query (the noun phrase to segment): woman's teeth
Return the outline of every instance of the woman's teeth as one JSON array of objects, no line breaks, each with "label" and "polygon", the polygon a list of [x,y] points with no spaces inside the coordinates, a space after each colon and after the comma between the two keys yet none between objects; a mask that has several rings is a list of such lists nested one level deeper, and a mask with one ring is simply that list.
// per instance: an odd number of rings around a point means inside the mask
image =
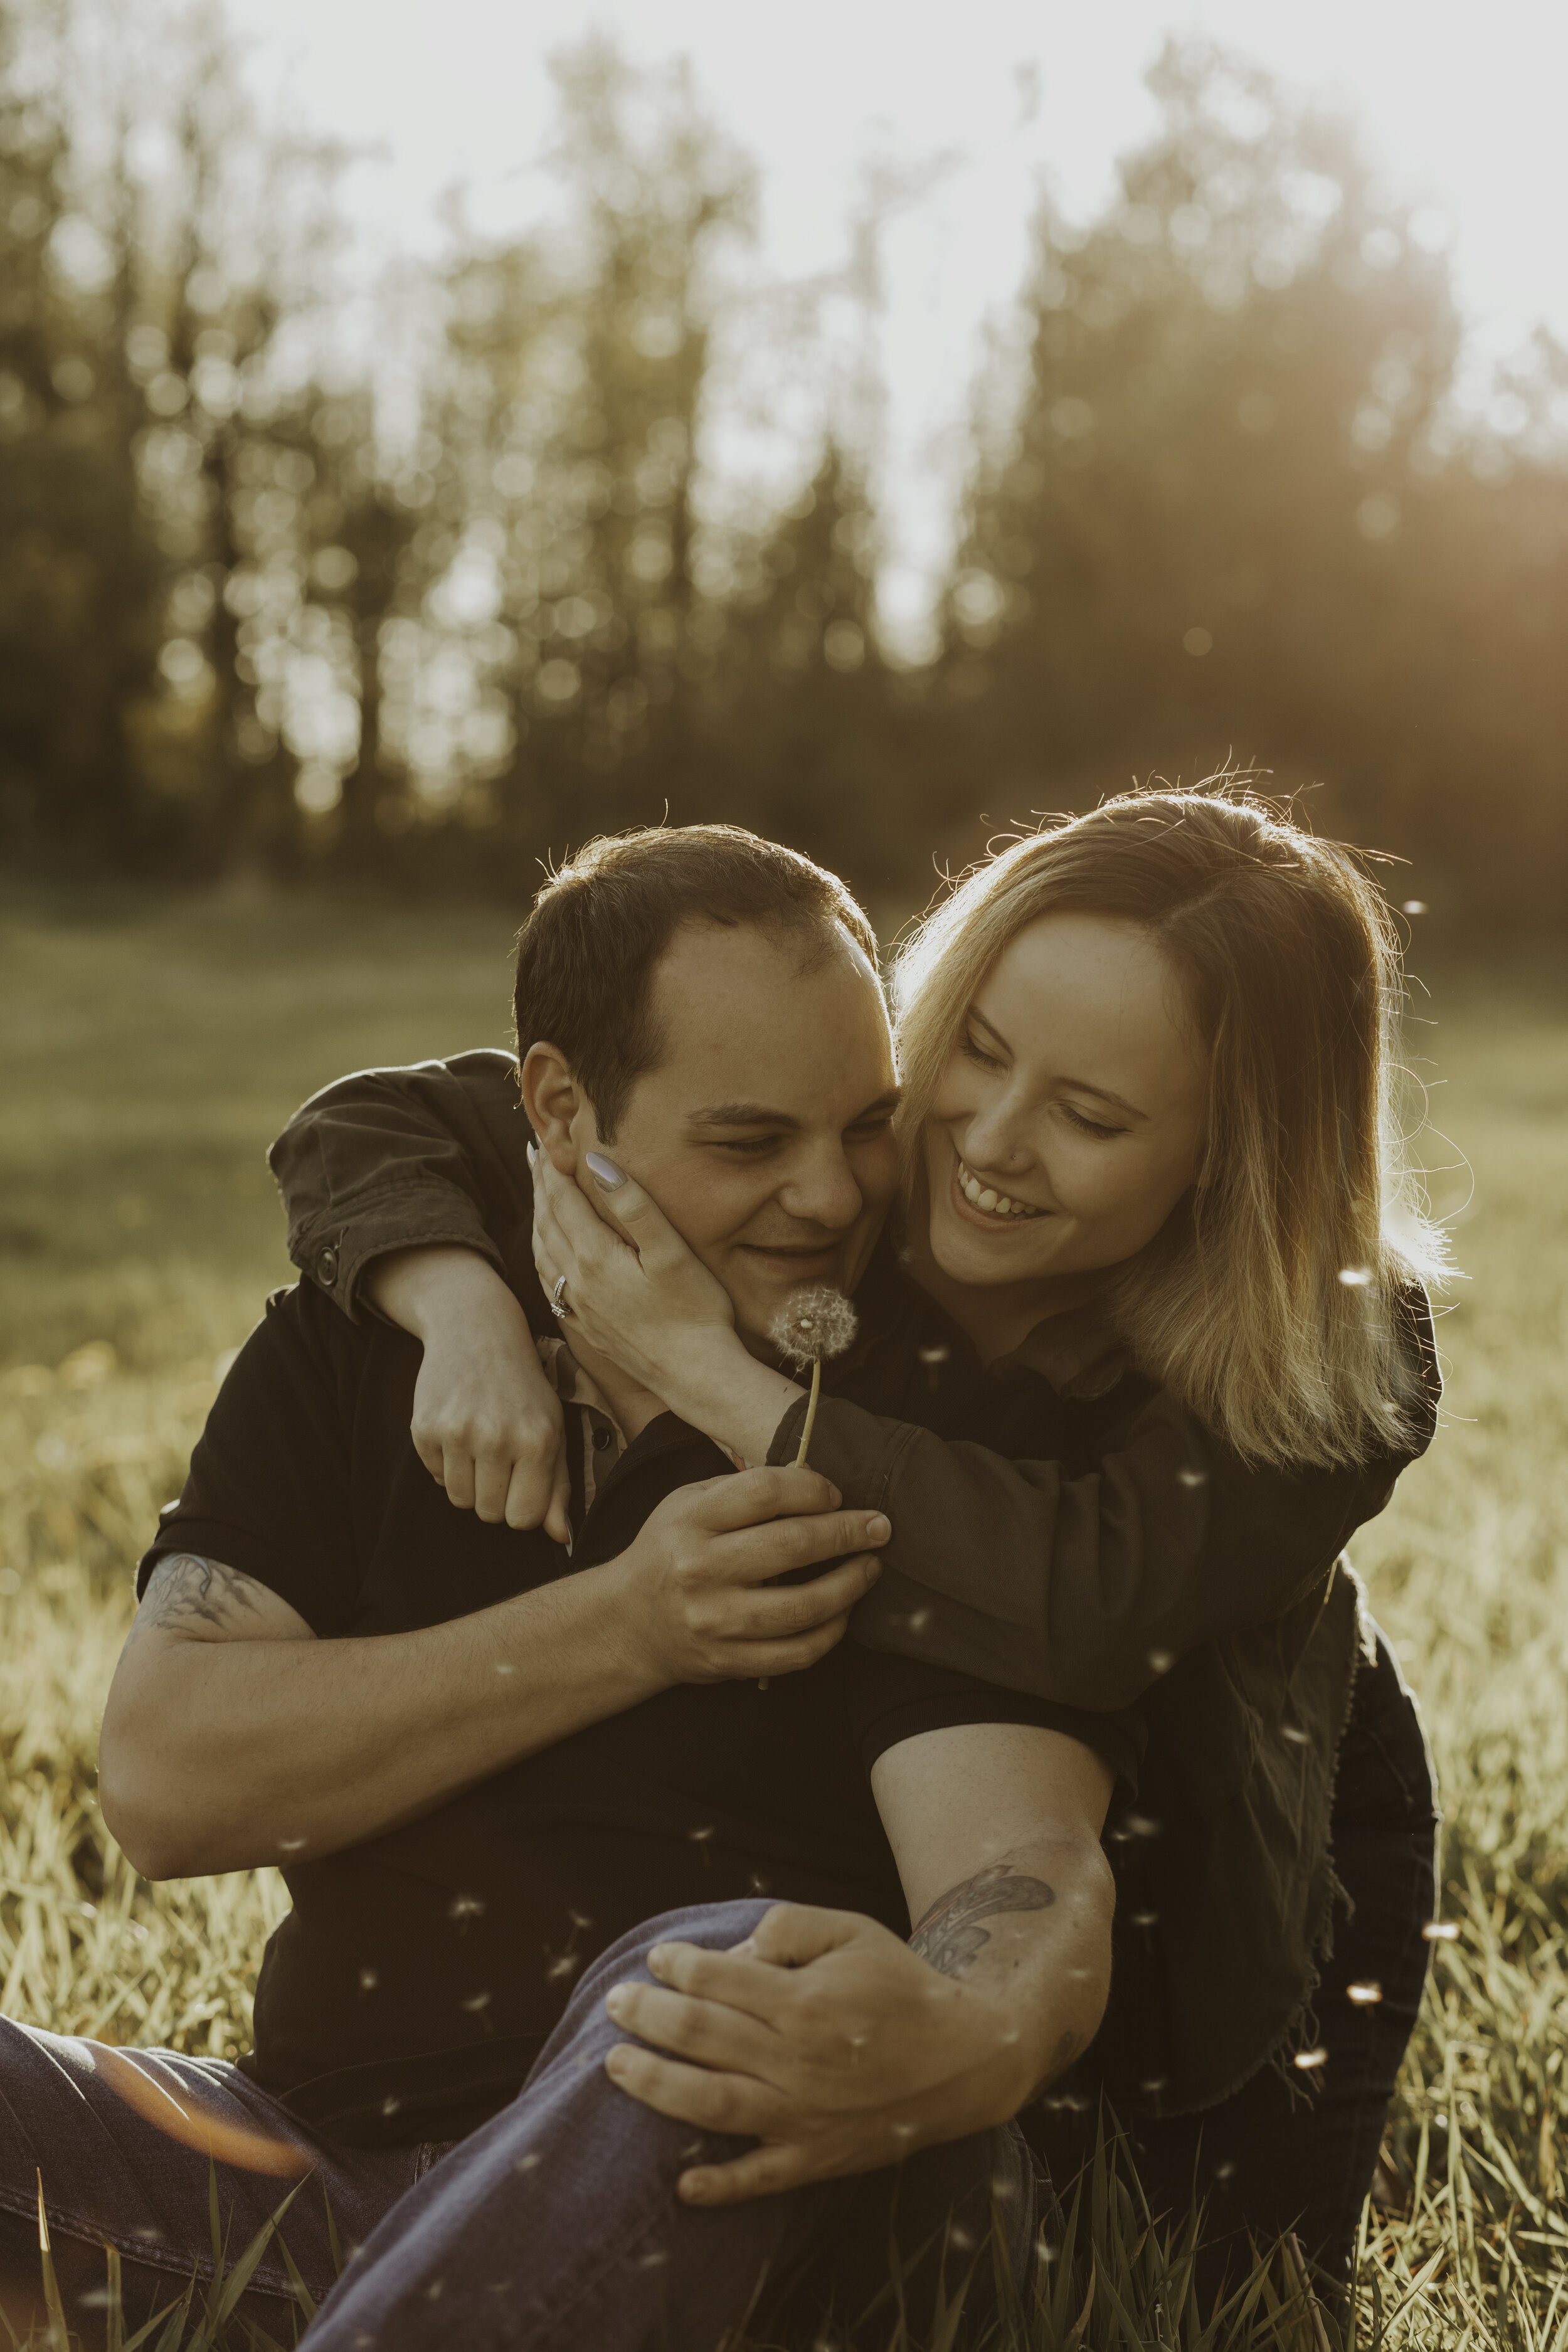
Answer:
[{"label": "woman's teeth", "polygon": [[959,1159],[958,1163],[958,1183],[965,1198],[984,1213],[1023,1218],[1038,1216],[1044,1213],[1039,1208],[1019,1202],[982,1184]]}]

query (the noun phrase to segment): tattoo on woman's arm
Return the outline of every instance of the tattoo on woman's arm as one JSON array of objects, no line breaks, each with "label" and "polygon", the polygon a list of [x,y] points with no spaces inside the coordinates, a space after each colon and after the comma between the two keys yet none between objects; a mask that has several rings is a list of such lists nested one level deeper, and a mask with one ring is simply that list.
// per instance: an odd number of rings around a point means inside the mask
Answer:
[{"label": "tattoo on woman's arm", "polygon": [[227,1631],[244,1615],[257,1613],[258,1603],[252,1596],[253,1580],[222,1563],[184,1552],[160,1560],[151,1574],[132,1631],[132,1636],[151,1626],[179,1629],[204,1624]]},{"label": "tattoo on woman's arm", "polygon": [[1042,1880],[1014,1872],[1011,1864],[1001,1863],[990,1866],[941,1895],[917,1924],[910,1940],[911,1949],[942,1973],[953,1977],[961,1976],[991,1937],[978,1921],[997,1914],[1043,1910],[1056,1903],[1055,1891]]}]

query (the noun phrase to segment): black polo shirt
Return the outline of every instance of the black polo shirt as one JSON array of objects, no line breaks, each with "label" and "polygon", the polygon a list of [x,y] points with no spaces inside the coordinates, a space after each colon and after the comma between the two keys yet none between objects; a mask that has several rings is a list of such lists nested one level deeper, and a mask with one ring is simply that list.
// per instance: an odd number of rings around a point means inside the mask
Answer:
[{"label": "black polo shirt", "polygon": [[[338,2140],[368,2146],[461,2136],[514,2096],[584,1963],[629,1929],[669,1908],[757,1894],[862,1911],[905,1935],[910,1922],[868,1778],[876,1757],[911,1734],[968,1722],[1023,1722],[1064,1730],[1091,1745],[1130,1785],[1137,1767],[1138,1727],[1117,1716],[1089,1715],[847,1642],[808,1671],[774,1679],[677,1686],[514,1764],[416,1822],[342,1852],[283,1867],[294,1906],[268,1943],[255,1998],[255,2053],[241,2064],[295,2113]],[[310,1285],[275,1295],[216,1400],[184,1490],[139,1567],[139,1591],[160,1557],[187,1550],[218,1559],[276,1590],[324,1640],[405,1632],[457,1618],[620,1554],[666,1495],[731,1467],[712,1444],[668,1414],[649,1424],[597,1487],[569,1559],[542,1531],[517,1532],[453,1508],[419,1462],[408,1433],[419,1344],[382,1323],[351,1324]]]}]

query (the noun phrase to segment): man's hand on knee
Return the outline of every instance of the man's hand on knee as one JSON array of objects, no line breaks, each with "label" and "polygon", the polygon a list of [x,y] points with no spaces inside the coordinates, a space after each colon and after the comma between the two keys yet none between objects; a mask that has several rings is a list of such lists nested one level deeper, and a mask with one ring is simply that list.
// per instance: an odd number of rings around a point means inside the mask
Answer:
[{"label": "man's hand on knee", "polygon": [[614,2022],[656,2047],[618,2044],[605,2063],[614,2082],[647,2105],[709,2131],[758,2137],[763,2146],[724,2166],[695,2168],[680,2177],[679,2193],[689,2203],[725,2204],[822,2179],[873,2170],[921,2148],[1005,2122],[1036,2087],[1024,2040],[989,1996],[944,1977],[880,1924],[860,1914],[782,1904],[768,1912],[750,1938],[729,1952],[679,1942],[653,1948],[647,1965],[658,1982],[617,1986],[605,2000]]}]

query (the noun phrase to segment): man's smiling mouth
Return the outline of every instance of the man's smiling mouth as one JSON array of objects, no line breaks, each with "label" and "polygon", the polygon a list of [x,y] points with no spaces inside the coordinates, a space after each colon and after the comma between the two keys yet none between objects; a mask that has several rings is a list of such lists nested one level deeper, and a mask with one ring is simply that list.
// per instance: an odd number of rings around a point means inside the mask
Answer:
[{"label": "man's smiling mouth", "polygon": [[1039,1206],[1021,1202],[982,1183],[955,1151],[954,1185],[968,1205],[984,1215],[1000,1222],[1023,1221],[1040,1217],[1049,1213]]}]

